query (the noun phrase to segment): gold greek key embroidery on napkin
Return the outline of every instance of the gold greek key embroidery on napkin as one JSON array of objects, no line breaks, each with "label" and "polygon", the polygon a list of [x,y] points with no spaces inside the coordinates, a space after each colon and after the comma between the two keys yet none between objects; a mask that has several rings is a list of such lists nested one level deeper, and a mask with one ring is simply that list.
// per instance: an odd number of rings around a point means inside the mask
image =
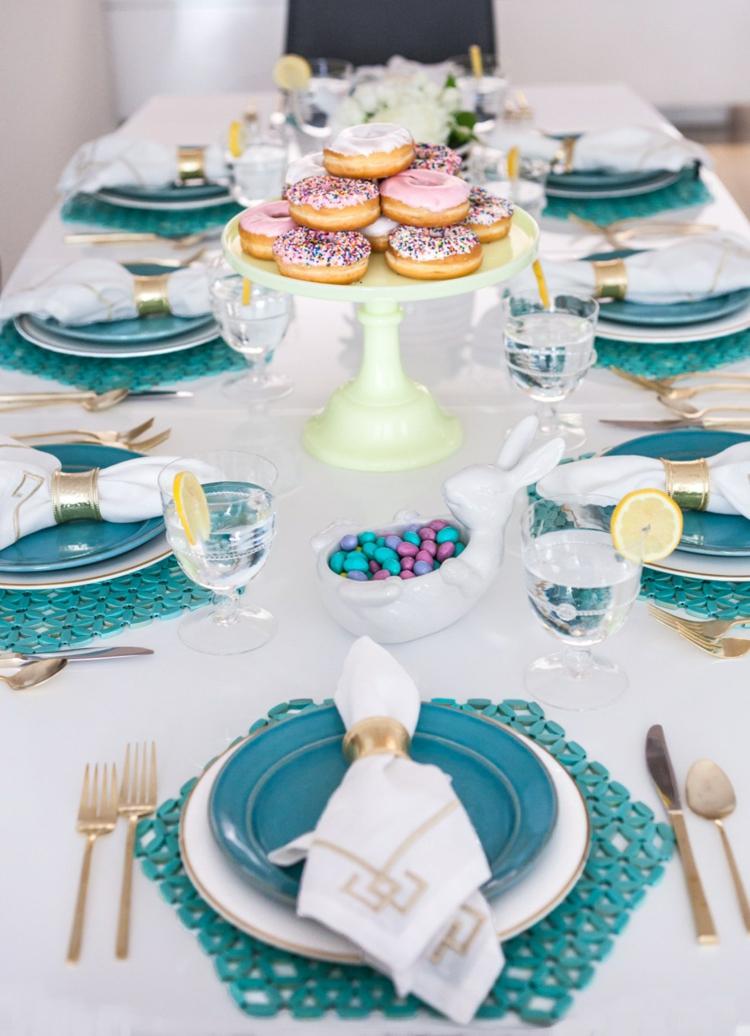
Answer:
[{"label": "gold greek key embroidery on napkin", "polygon": [[[433,952],[430,958],[431,963],[439,964],[447,952],[453,952],[460,956],[465,956],[474,942],[486,919],[482,914],[467,904],[463,904],[443,939]],[[462,936],[466,929],[468,923],[470,929]]]},{"label": "gold greek key embroidery on napkin", "polygon": [[[37,474],[24,470],[22,474],[21,480],[18,485],[11,494],[11,498],[16,498],[21,497],[14,510],[13,517],[13,525],[15,541],[20,538],[20,508],[25,503],[35,494],[44,483],[45,479]],[[34,486],[23,496],[23,489],[28,479]]]},{"label": "gold greek key embroidery on napkin", "polygon": [[353,872],[340,888],[341,892],[357,900],[376,914],[389,907],[407,915],[430,885],[421,876],[408,869],[397,876],[392,873],[398,861],[415,842],[457,808],[458,804],[455,800],[448,803],[414,830],[392,853],[381,867],[375,866],[349,850],[325,839],[314,839],[313,844],[325,848],[355,863],[360,870]]}]

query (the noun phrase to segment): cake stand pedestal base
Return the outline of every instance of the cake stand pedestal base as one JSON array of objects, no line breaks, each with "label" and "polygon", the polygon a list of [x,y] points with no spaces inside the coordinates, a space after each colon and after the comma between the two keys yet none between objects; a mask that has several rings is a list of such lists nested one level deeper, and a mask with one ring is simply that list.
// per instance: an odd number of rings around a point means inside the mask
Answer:
[{"label": "cake stand pedestal base", "polygon": [[364,329],[363,362],[355,379],[336,390],[321,413],[311,418],[305,426],[304,445],[312,455],[330,465],[364,471],[396,471],[421,467],[441,460],[457,450],[463,440],[459,420],[444,413],[426,388],[407,377],[401,365],[398,328],[402,317],[401,305],[389,299],[367,301],[358,308],[358,318]]}]

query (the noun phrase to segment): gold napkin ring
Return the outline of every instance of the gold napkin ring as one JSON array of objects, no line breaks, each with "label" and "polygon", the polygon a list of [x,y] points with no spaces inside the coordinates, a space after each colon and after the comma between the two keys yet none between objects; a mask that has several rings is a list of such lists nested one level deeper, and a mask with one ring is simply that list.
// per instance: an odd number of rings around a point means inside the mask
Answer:
[{"label": "gold napkin ring", "polygon": [[205,153],[205,148],[200,146],[182,146],[177,148],[177,165],[178,177],[181,182],[186,182],[205,179],[205,167],[204,163]]},{"label": "gold napkin ring", "polygon": [[688,461],[673,461],[659,458],[665,469],[666,493],[684,510],[705,510],[708,502],[710,487],[710,477],[708,461],[704,458]]},{"label": "gold napkin ring", "polygon": [[344,737],[342,746],[344,754],[349,763],[370,755],[387,753],[405,757],[409,755],[410,736],[405,727],[397,720],[390,717],[374,716],[362,719],[349,729]]},{"label": "gold napkin ring", "polygon": [[157,314],[167,314],[171,312],[168,295],[168,280],[169,274],[140,276],[135,274],[133,278],[134,286],[134,299],[137,311],[139,317]]},{"label": "gold napkin ring", "polygon": [[595,277],[595,297],[602,298],[624,299],[627,291],[627,269],[623,259],[598,260],[592,263]]},{"label": "gold napkin ring", "polygon": [[99,469],[95,468],[84,472],[65,472],[58,470],[52,474],[50,486],[54,517],[57,524],[75,520],[88,519],[102,521],[99,499],[98,484]]},{"label": "gold napkin ring", "polygon": [[558,161],[562,168],[563,173],[570,173],[573,171],[574,153],[576,142],[576,137],[565,137],[562,141],[560,150],[557,157]]}]

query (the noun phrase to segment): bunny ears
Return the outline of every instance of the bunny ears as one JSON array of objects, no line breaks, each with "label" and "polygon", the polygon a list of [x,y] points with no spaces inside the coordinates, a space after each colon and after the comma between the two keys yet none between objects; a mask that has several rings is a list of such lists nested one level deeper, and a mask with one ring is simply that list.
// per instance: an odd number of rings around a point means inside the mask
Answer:
[{"label": "bunny ears", "polygon": [[562,437],[549,440],[530,452],[529,451],[538,429],[538,420],[536,416],[530,415],[518,422],[509,432],[498,456],[496,464],[502,470],[512,474],[518,486],[526,486],[536,482],[546,475],[558,465],[563,456],[565,445]]}]

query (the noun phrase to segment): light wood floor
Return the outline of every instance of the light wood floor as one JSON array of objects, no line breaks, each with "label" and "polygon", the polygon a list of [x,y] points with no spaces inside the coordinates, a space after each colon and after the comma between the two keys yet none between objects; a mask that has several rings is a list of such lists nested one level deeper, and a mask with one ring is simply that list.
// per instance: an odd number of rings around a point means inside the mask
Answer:
[{"label": "light wood floor", "polygon": [[706,145],[714,160],[717,174],[721,178],[742,208],[746,215],[750,216],[750,142],[748,143],[710,143]]}]

